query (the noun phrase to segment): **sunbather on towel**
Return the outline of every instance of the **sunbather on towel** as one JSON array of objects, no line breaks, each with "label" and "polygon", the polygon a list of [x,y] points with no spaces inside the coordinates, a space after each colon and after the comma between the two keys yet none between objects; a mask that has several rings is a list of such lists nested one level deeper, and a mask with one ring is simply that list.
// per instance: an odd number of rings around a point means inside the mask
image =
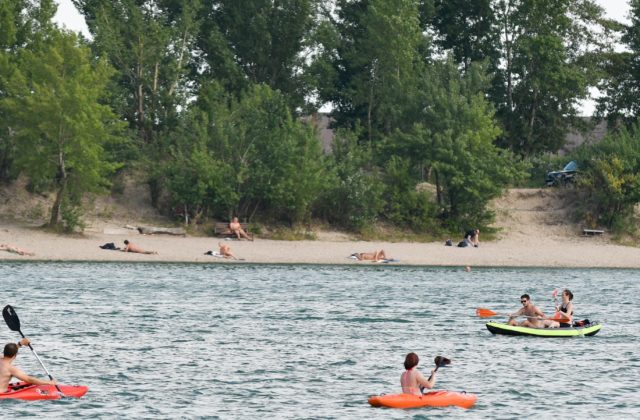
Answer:
[{"label": "sunbather on towel", "polygon": [[15,253],[21,255],[34,256],[35,254],[31,252],[25,250],[13,245],[7,244],[0,244],[0,250],[3,250],[8,252]]},{"label": "sunbather on towel", "polygon": [[370,253],[356,253],[352,254],[352,257],[354,257],[358,260],[376,261],[383,260],[387,260],[391,259],[387,257],[384,250],[380,249],[382,250],[372,252]]}]

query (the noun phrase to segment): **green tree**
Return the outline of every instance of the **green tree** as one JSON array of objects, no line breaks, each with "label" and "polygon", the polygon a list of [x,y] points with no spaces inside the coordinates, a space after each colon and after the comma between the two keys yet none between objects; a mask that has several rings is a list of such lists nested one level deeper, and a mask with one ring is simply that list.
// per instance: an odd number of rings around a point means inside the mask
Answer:
[{"label": "green tree", "polygon": [[311,70],[318,81],[318,93],[322,101],[329,102],[335,106],[333,114],[339,127],[353,128],[358,121],[363,125],[365,138],[372,145],[381,140],[384,135],[406,125],[411,119],[410,111],[404,107],[417,92],[416,76],[424,62],[419,52],[426,48],[426,39],[421,31],[417,1],[411,0],[364,0],[353,2],[346,0],[338,0],[335,21],[330,13],[327,18],[333,25],[322,24],[320,51]]},{"label": "green tree", "polygon": [[292,110],[302,106],[308,93],[304,71],[307,66],[305,56],[310,46],[310,35],[316,25],[315,14],[320,0],[246,0],[242,1],[230,0],[216,0],[213,7],[206,8],[197,44],[206,62],[202,76],[206,80],[214,79],[223,84],[226,90],[238,96],[252,84],[265,84],[285,95]]},{"label": "green tree", "polygon": [[107,57],[116,72],[109,88],[109,102],[113,110],[125,120],[143,145],[156,145],[160,140],[160,134],[177,124],[178,112],[192,95],[193,77],[189,77],[197,66],[195,43],[199,27],[198,15],[201,11],[200,0],[71,0],[84,16],[93,39],[91,45],[98,55]]},{"label": "green tree", "polygon": [[605,94],[598,99],[598,115],[608,117],[610,123],[615,123],[619,120],[623,120],[629,125],[635,123],[640,115],[640,102],[638,98],[640,91],[640,0],[629,0],[630,11],[629,16],[631,23],[627,25],[621,25],[623,34],[622,41],[627,47],[627,51],[613,53],[609,54],[604,68],[606,75],[599,87]]},{"label": "green tree", "polygon": [[594,52],[609,48],[606,27],[602,9],[593,0],[544,0],[536,1],[514,0],[497,0],[496,13],[502,39],[501,48],[502,65],[498,72],[492,91],[492,97],[498,111],[497,115],[505,131],[499,143],[524,156],[545,152],[555,152],[562,147],[567,133],[576,120],[577,108],[580,100],[587,98],[589,86],[595,86],[598,75],[597,69],[599,55]]},{"label": "green tree", "polygon": [[630,129],[623,128],[618,132],[607,137],[602,141],[593,145],[588,145],[578,150],[576,154],[581,170],[579,185],[584,189],[585,197],[581,202],[584,207],[584,216],[586,224],[598,224],[621,231],[626,231],[632,226],[631,219],[634,214],[634,208],[640,201],[640,131],[637,125],[633,125]]},{"label": "green tree", "polygon": [[118,167],[117,163],[105,161],[104,144],[118,140],[116,134],[121,127],[109,107],[101,104],[112,69],[105,60],[94,60],[89,49],[80,45],[76,35],[59,31],[51,31],[47,38],[36,48],[21,51],[18,58],[18,66],[22,73],[15,73],[10,83],[11,89],[8,96],[2,103],[2,109],[10,115],[16,135],[16,165],[37,183],[54,184],[56,191],[56,198],[51,210],[49,227],[61,226],[61,217],[66,218],[66,228],[73,228],[77,222],[78,208],[85,192],[103,191],[109,184],[108,175]]},{"label": "green tree", "polygon": [[[323,188],[324,161],[318,140],[311,127],[293,118],[289,110],[285,96],[265,85],[257,85],[245,92],[239,100],[234,99],[234,95],[226,93],[217,82],[203,86],[194,108],[189,111],[194,116],[185,120],[186,124],[181,131],[183,139],[172,156],[187,160],[181,173],[190,172],[191,178],[181,175],[187,182],[165,182],[175,199],[183,199],[193,193],[195,204],[208,202],[213,216],[227,218],[235,214],[247,220],[256,216],[295,223],[309,219],[318,192]],[[179,160],[169,165],[174,168],[181,164]],[[197,168],[203,168],[203,174],[196,174]]]},{"label": "green tree", "polygon": [[[0,1],[0,103],[16,88],[13,84],[22,81],[14,75],[19,71],[17,65],[18,54],[23,50],[31,48],[46,36],[53,29],[52,19],[56,10],[53,0],[44,0],[37,2],[26,0],[15,0],[11,1]],[[0,180],[9,180],[15,173],[13,166],[16,144],[14,123],[10,115],[0,109]]]},{"label": "green tree", "polygon": [[510,153],[497,147],[494,142],[501,132],[495,121],[493,106],[484,98],[488,80],[482,66],[473,63],[463,76],[452,59],[432,63],[424,75],[420,89],[422,96],[418,106],[425,111],[410,130],[394,132],[386,141],[385,154],[401,156],[411,161],[416,180],[427,179],[435,185],[440,214],[450,228],[459,229],[474,225],[486,225],[493,216],[487,207],[489,201],[499,195],[507,184],[518,180],[524,176],[524,166],[514,161]]},{"label": "green tree", "polygon": [[384,187],[378,171],[370,166],[372,159],[372,152],[370,148],[362,147],[358,144],[358,128],[354,130],[339,129],[335,131],[332,143],[332,152],[328,158],[326,177],[327,181],[326,188],[320,191],[319,197],[315,205],[316,210],[315,214],[331,223],[351,230],[360,231],[375,223],[383,209],[383,202],[382,195]]},{"label": "green tree", "polygon": [[434,26],[437,32],[434,43],[444,50],[451,51],[456,62],[461,63],[464,69],[468,69],[472,62],[482,61],[488,59],[495,67],[497,63],[500,37],[500,33],[496,30],[497,24],[492,0],[478,0],[474,1],[462,0],[428,0],[424,3],[433,3],[422,8],[426,11],[425,21],[425,27]]}]

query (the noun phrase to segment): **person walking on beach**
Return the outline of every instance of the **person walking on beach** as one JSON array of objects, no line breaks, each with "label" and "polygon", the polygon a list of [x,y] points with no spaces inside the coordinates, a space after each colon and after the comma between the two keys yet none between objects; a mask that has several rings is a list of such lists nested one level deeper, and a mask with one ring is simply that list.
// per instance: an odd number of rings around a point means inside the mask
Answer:
[{"label": "person walking on beach", "polygon": [[56,385],[56,380],[42,380],[38,378],[27,375],[20,369],[12,364],[15,359],[16,359],[19,348],[30,344],[30,339],[24,338],[17,343],[7,343],[4,348],[3,358],[0,362],[0,393],[7,392],[12,377],[16,377],[18,379],[31,384],[40,385]]},{"label": "person walking on beach", "polygon": [[122,249],[122,252],[140,253],[143,254],[159,254],[155,251],[146,251],[143,249],[134,244],[127,240],[124,240],[125,248]]},{"label": "person walking on beach", "polygon": [[416,353],[410,352],[406,357],[404,362],[405,372],[403,372],[400,378],[400,382],[403,393],[417,395],[422,395],[421,387],[430,389],[435,386],[436,379],[436,369],[432,370],[431,375],[427,380],[416,368],[419,362],[419,358]]},{"label": "person walking on beach", "polygon": [[[524,306],[516,312],[510,315],[508,324],[514,326],[521,326],[533,328],[544,328],[545,326],[543,321],[546,317],[542,311],[532,303],[529,294],[523,294],[520,298],[521,304]],[[526,316],[525,320],[519,323],[516,318],[520,316]]]}]

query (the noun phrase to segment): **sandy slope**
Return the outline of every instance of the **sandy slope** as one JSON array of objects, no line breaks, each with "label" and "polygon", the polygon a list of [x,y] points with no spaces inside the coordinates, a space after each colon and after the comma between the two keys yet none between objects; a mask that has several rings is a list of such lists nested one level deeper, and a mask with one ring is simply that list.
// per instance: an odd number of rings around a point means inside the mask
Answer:
[{"label": "sandy slope", "polygon": [[[618,267],[640,268],[640,248],[628,247],[612,244],[607,237],[582,237],[580,227],[567,222],[566,205],[561,201],[562,190],[512,189],[493,203],[497,216],[496,226],[502,229],[496,241],[482,241],[480,248],[445,247],[443,243],[395,243],[351,241],[347,235],[329,232],[320,232],[318,241],[275,241],[256,238],[255,242],[241,241],[227,241],[234,253],[245,262],[271,263],[371,264],[352,260],[347,257],[354,252],[367,252],[383,248],[390,257],[400,260],[398,264],[464,266]],[[0,259],[29,260],[72,260],[186,262],[217,263],[229,261],[203,254],[208,250],[217,250],[218,238],[177,237],[160,235],[146,236],[140,235],[134,230],[125,229],[124,225],[141,225],[131,213],[119,213],[117,204],[111,204],[115,214],[91,224],[83,236],[72,237],[47,234],[15,217],[10,221],[0,222],[0,243],[11,243],[34,252],[35,257],[22,256],[0,251]],[[145,249],[157,251],[159,255],[144,255],[101,250],[98,246],[113,241],[118,247],[127,238]],[[0,213],[8,217],[0,202]],[[461,238],[451,238],[456,242]]]}]

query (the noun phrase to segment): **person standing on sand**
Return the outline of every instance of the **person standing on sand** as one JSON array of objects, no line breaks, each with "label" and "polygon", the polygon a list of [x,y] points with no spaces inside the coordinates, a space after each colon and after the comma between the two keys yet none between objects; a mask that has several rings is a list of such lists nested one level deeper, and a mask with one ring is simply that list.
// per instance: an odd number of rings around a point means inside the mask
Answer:
[{"label": "person standing on sand", "polygon": [[16,377],[18,379],[31,384],[40,385],[56,385],[56,380],[42,380],[38,378],[27,375],[22,370],[17,367],[12,365],[13,361],[16,359],[19,347],[30,345],[30,340],[27,338],[23,338],[17,343],[9,343],[4,346],[3,358],[0,362],[0,393],[6,392],[12,377]]},{"label": "person standing on sand", "polygon": [[128,252],[146,254],[159,254],[155,251],[146,251],[130,242],[128,240],[124,240],[125,248],[122,249],[122,252]]},{"label": "person standing on sand", "polygon": [[5,244],[0,244],[0,250],[3,250],[8,252],[15,253],[21,255],[34,256],[35,254],[31,252],[25,250],[13,245]]}]

